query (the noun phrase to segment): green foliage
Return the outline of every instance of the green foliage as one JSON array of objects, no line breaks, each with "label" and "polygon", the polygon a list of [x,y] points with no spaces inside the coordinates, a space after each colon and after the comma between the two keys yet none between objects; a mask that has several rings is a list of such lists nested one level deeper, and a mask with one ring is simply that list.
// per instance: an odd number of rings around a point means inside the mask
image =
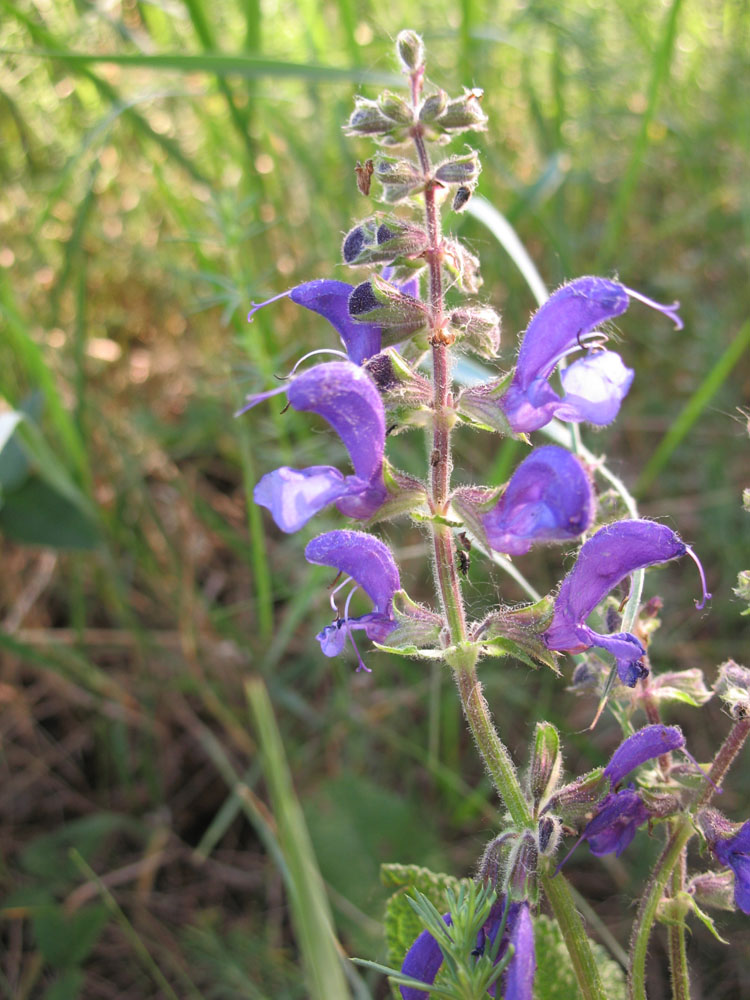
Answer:
[{"label": "green foliage", "polygon": [[[568,953],[556,923],[543,914],[534,918],[534,926],[537,967],[534,989],[535,1000],[568,1000],[577,995],[577,982]],[[606,996],[611,1000],[626,1000],[626,984],[624,972],[618,964],[609,958],[604,948],[593,941],[592,946]]]}]

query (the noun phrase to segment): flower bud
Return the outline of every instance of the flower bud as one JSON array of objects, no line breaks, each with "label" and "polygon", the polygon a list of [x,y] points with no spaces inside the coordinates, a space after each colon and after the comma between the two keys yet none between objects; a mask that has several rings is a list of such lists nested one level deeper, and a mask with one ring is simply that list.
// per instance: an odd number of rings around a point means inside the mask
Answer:
[{"label": "flower bud", "polygon": [[686,889],[695,899],[698,904],[708,906],[713,908],[731,911],[735,910],[734,896],[735,878],[732,870],[728,869],[721,872],[706,872],[693,877],[688,883]]},{"label": "flower bud", "polygon": [[603,768],[598,768],[578,778],[574,781],[555,792],[543,808],[543,812],[556,815],[567,825],[575,827],[579,826],[582,821],[588,819],[595,809],[596,804],[607,794],[608,782],[603,779]]},{"label": "flower bud", "polygon": [[545,815],[539,821],[537,831],[537,840],[539,855],[552,857],[556,851],[562,832],[562,825],[558,817],[549,815]]},{"label": "flower bud", "polygon": [[386,202],[394,204],[421,190],[424,185],[424,178],[415,164],[410,160],[379,156],[376,162],[374,174],[383,186],[383,198]]},{"label": "flower bud", "polygon": [[687,670],[660,674],[654,678],[644,695],[650,699],[655,699],[658,703],[681,702],[697,707],[701,706],[713,697],[712,692],[708,690],[705,684],[703,672],[698,668],[692,668]]},{"label": "flower bud", "polygon": [[444,132],[457,133],[469,130],[485,130],[487,123],[487,117],[481,107],[480,102],[484,92],[477,88],[466,92],[463,96],[449,101],[443,113],[436,119],[434,124]]},{"label": "flower bud", "polygon": [[480,880],[493,886],[498,887],[506,867],[506,863],[517,837],[516,831],[506,831],[496,837],[488,843],[479,862],[477,875]]},{"label": "flower bud", "polygon": [[381,277],[375,276],[355,287],[349,296],[348,308],[351,318],[361,322],[376,323],[383,328],[383,345],[388,346],[428,325],[428,315],[426,306],[418,299],[404,293]]},{"label": "flower bud", "polygon": [[431,411],[432,391],[431,383],[411,367],[401,355],[393,348],[388,348],[382,352],[368,359],[363,366],[376,384],[386,411],[389,433],[396,433],[416,423],[425,423]]},{"label": "flower bud", "polygon": [[378,98],[378,106],[381,112],[389,119],[398,125],[412,124],[414,119],[414,111],[411,105],[402,96],[386,91]]},{"label": "flower bud", "polygon": [[345,263],[355,266],[374,263],[390,263],[401,257],[415,257],[422,253],[428,243],[427,234],[419,227],[398,218],[376,216],[362,221],[349,232],[343,242],[342,253]]},{"label": "flower bud", "polygon": [[359,136],[376,135],[386,135],[394,126],[394,122],[383,114],[376,102],[359,96],[355,96],[355,108],[344,128],[347,135]]},{"label": "flower bud", "polygon": [[737,827],[715,808],[707,808],[700,811],[696,817],[698,825],[710,847],[714,846],[720,840],[731,837]]},{"label": "flower bud", "polygon": [[550,722],[538,722],[536,726],[531,748],[528,784],[535,811],[556,789],[559,782],[562,766],[559,733]]},{"label": "flower bud", "polygon": [[423,102],[419,111],[419,120],[423,123],[430,123],[436,120],[445,111],[448,101],[447,95],[444,91],[440,90],[428,96]]},{"label": "flower bud", "polygon": [[472,150],[467,154],[453,157],[440,164],[435,171],[435,178],[445,184],[470,185],[475,184],[481,169],[477,152]]},{"label": "flower bud", "polygon": [[517,839],[508,858],[505,888],[508,896],[513,901],[519,901],[530,900],[536,903],[537,893],[536,879],[538,863],[538,849],[536,839],[530,831],[526,830]]},{"label": "flower bud", "polygon": [[719,666],[719,676],[712,686],[715,692],[729,708],[730,712],[735,719],[741,718],[750,713],[750,670],[738,664],[732,659]]},{"label": "flower bud", "polygon": [[425,61],[425,53],[423,41],[417,33],[411,30],[403,30],[398,35],[396,41],[396,50],[404,73],[408,74],[423,69]]}]

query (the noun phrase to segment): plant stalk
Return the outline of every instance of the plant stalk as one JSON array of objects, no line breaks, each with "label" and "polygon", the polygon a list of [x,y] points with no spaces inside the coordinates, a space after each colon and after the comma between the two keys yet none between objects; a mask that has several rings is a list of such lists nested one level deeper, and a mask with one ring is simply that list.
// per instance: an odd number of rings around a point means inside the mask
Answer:
[{"label": "plant stalk", "polygon": [[[678,923],[670,925],[668,929],[668,950],[673,1000],[690,1000],[690,982],[686,948],[686,928],[684,918],[680,918]],[[687,848],[683,847],[672,873],[670,889],[672,898],[678,898],[684,889],[686,868]]]},{"label": "plant stalk", "polygon": [[[465,715],[480,755],[497,790],[517,827],[534,829],[534,820],[520,784],[515,766],[494,725],[475,670],[477,653],[467,642],[466,619],[453,535],[449,526],[433,521],[431,525],[435,560],[435,576],[442,606],[450,631],[452,650],[449,659],[459,691]],[[432,509],[435,514],[445,514],[448,504],[452,463],[450,437],[454,418],[451,393],[449,341],[445,338],[442,275],[442,241],[439,211],[431,178],[430,160],[419,125],[415,125],[413,136],[425,183],[425,219],[429,242],[428,248],[430,321],[433,369],[433,437],[430,457]],[[583,1000],[606,1000],[587,935],[564,876],[541,873],[542,883],[559,925],[577,977]],[[416,107],[421,87],[421,75],[412,77],[412,102]]]}]

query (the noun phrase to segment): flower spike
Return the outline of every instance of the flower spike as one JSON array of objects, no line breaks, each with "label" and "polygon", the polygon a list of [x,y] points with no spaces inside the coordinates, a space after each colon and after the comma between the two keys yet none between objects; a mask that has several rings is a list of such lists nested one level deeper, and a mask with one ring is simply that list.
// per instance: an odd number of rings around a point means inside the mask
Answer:
[{"label": "flower spike", "polygon": [[564,580],[556,601],[553,622],[543,636],[548,649],[575,653],[596,646],[607,650],[615,657],[619,676],[623,683],[631,687],[647,673],[641,662],[646,649],[632,633],[600,634],[586,625],[586,619],[603,598],[619,583],[636,570],[672,560],[686,554],[688,548],[675,533],[665,525],[645,520],[635,519],[620,521],[602,528],[582,546],[575,566]]},{"label": "flower spike", "polygon": [[388,495],[382,474],[385,442],[385,413],[378,391],[365,371],[346,360],[318,365],[292,380],[288,386],[253,397],[246,409],[263,399],[282,391],[287,391],[289,403],[295,410],[314,412],[325,418],[340,436],[352,459],[355,475],[345,477],[338,469],[328,466],[314,466],[300,470],[282,467],[264,476],[255,487],[254,500],[269,509],[278,527],[284,532],[293,532],[299,529],[318,511],[333,502],[344,515],[367,520],[382,504]]}]

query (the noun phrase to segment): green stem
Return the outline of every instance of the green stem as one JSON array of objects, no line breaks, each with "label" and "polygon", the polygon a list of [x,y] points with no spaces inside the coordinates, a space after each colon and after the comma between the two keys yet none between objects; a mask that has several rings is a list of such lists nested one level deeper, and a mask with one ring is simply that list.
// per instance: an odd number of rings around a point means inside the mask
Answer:
[{"label": "green stem", "polygon": [[[668,950],[673,1000],[690,1000],[690,983],[686,949],[686,926],[683,918],[679,918],[678,922],[670,925],[668,931]],[[686,865],[686,848],[683,847],[672,873],[670,890],[672,898],[678,898],[684,889]]]},{"label": "green stem", "polygon": [[645,974],[648,946],[651,932],[658,908],[673,870],[694,831],[690,817],[684,814],[676,821],[669,839],[654,868],[641,901],[632,932],[630,952],[630,966],[628,978],[628,990],[629,1000],[646,1000],[645,981]]}]

